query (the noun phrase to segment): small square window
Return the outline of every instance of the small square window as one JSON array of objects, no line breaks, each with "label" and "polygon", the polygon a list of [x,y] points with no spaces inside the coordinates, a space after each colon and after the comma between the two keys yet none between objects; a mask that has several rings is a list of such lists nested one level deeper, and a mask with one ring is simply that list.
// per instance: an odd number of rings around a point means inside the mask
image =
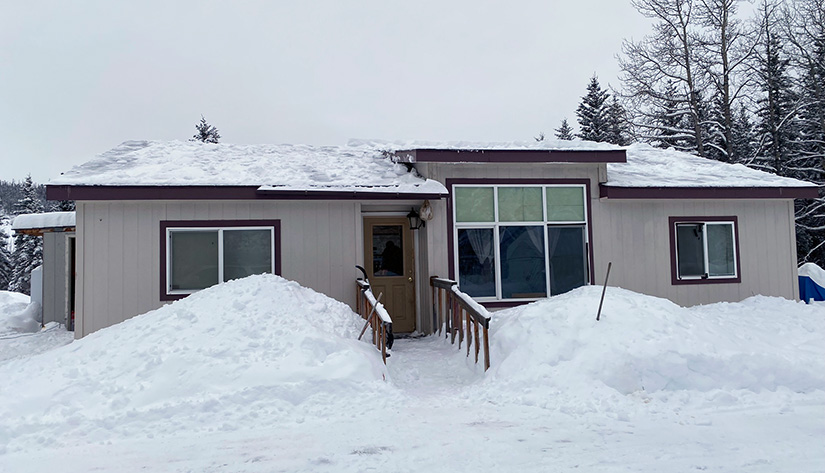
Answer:
[{"label": "small square window", "polygon": [[739,282],[737,247],[737,224],[736,217],[679,218],[670,217],[673,284],[721,283],[726,282]]}]

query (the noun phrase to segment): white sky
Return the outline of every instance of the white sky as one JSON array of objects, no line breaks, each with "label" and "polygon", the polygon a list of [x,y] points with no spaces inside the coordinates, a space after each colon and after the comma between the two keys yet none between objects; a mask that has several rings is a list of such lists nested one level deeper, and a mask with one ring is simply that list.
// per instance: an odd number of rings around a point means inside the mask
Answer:
[{"label": "white sky", "polygon": [[574,125],[576,107],[590,77],[596,72],[603,86],[618,86],[616,56],[623,38],[639,38],[649,32],[649,21],[634,11],[627,0],[527,1],[408,1],[374,0],[287,2],[217,2],[204,0],[120,2],[64,1],[4,2],[0,23],[0,179],[22,179],[28,172],[40,183],[129,139],[189,139],[201,114],[221,131],[222,143],[272,143],[343,144],[350,138],[498,141],[527,141],[543,130],[549,137],[565,116]]}]

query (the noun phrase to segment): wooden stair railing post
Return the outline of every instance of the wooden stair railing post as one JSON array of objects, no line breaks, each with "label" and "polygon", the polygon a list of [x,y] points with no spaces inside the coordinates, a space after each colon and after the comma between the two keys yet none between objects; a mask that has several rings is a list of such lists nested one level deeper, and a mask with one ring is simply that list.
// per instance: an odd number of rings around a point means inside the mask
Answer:
[{"label": "wooden stair railing post", "polygon": [[473,328],[475,343],[474,347],[475,355],[475,363],[478,363],[479,353],[479,349],[480,343],[479,336],[478,321],[473,317]]},{"label": "wooden stair railing post", "polygon": [[471,345],[472,345],[472,337],[470,329],[471,319],[472,318],[470,314],[466,314],[466,326],[467,348],[467,357],[469,357]]},{"label": "wooden stair railing post", "polygon": [[484,353],[484,361],[485,371],[490,368],[489,344],[488,327],[485,325],[483,328]]}]

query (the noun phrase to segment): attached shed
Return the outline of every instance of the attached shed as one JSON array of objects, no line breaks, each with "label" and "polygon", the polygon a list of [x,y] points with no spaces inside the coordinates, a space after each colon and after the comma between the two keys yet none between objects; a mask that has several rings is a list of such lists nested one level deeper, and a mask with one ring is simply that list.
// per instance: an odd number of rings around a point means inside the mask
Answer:
[{"label": "attached shed", "polygon": [[[365,266],[376,294],[381,291],[397,332],[432,333],[430,276],[448,277],[479,302],[491,308],[512,306],[559,294],[584,284],[602,284],[607,264],[613,262],[610,284],[670,299],[683,305],[740,300],[755,293],[793,298],[798,295],[793,199],[816,196],[815,185],[645,145],[619,147],[597,143],[563,141],[534,143],[421,143],[352,142],[346,146],[241,145],[182,142],[127,142],[49,182],[47,197],[77,201],[77,336],[82,336],[224,280],[260,272],[274,272],[354,306],[356,265]],[[425,223],[412,228],[407,217],[421,215]]]},{"label": "attached shed", "polygon": [[[12,223],[13,231],[43,238],[42,297],[43,323],[56,322],[63,324],[70,330],[74,330],[75,270],[76,216],[75,212],[49,212],[37,214],[25,214],[15,217]],[[33,299],[37,297],[33,294]]]}]

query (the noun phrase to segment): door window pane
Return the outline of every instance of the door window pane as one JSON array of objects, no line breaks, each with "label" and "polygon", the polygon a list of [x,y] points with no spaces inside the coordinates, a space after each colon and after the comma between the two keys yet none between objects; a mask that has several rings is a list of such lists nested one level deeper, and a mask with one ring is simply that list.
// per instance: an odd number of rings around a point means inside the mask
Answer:
[{"label": "door window pane", "polygon": [[676,228],[678,271],[680,277],[695,277],[704,275],[704,261],[703,224],[678,224]]},{"label": "door window pane", "polygon": [[375,225],[372,227],[373,263],[373,275],[378,277],[397,276],[402,276],[404,272],[403,241],[403,227],[400,225]]},{"label": "door window pane", "polygon": [[458,229],[458,264],[459,286],[462,291],[474,297],[492,297],[496,296],[495,279],[495,263],[493,229]]},{"label": "door window pane", "polygon": [[546,189],[547,211],[547,220],[559,222],[582,222],[585,220],[584,197],[583,187],[549,187]]},{"label": "door window pane", "polygon": [[223,235],[224,265],[224,281],[241,278],[251,275],[272,272],[272,247],[271,230],[258,230],[224,230]]},{"label": "door window pane", "polygon": [[455,193],[456,217],[456,222],[493,222],[495,217],[494,212],[494,189],[491,187],[456,187],[454,191]]},{"label": "door window pane", "polygon": [[511,226],[499,227],[500,243],[501,271],[501,286],[503,298],[534,298],[546,296],[546,285],[544,239],[543,227]]},{"label": "door window pane", "polygon": [[552,295],[562,294],[587,283],[587,263],[584,225],[575,227],[548,227],[548,247],[551,291]]},{"label": "door window pane", "polygon": [[206,288],[218,283],[218,231],[172,231],[170,235],[171,269],[170,280],[170,290],[197,290]]},{"label": "door window pane", "polygon": [[501,187],[498,191],[498,200],[499,220],[508,222],[543,221],[542,206],[542,192],[540,187]]},{"label": "door window pane", "polygon": [[708,270],[709,276],[735,276],[734,248],[733,225],[729,223],[719,224],[713,224],[709,223],[706,225],[707,233],[708,257]]}]

